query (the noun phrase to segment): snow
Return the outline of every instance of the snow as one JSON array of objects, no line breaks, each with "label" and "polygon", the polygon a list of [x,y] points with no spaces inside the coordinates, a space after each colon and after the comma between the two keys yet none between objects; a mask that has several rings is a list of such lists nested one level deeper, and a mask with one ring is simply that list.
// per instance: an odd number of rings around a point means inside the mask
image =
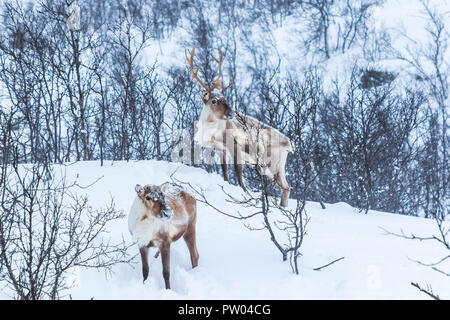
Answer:
[{"label": "snow", "polygon": [[[188,250],[182,239],[172,244],[171,257],[171,290],[165,290],[160,258],[152,258],[157,249],[152,248],[150,254],[150,273],[147,281],[143,284],[137,244],[128,249],[135,257],[132,265],[117,265],[111,275],[88,269],[72,270],[69,279],[76,286],[67,292],[75,299],[182,299],[422,299],[426,297],[410,285],[411,281],[433,284],[433,290],[443,297],[450,297],[449,279],[428,268],[418,264],[411,259],[429,262],[437,260],[443,256],[440,247],[432,242],[416,242],[385,234],[382,228],[395,232],[414,233],[425,236],[436,232],[434,221],[421,218],[371,211],[366,215],[344,203],[327,204],[327,210],[322,210],[318,203],[310,202],[306,205],[310,221],[300,260],[300,275],[293,275],[288,262],[282,262],[280,255],[264,231],[249,231],[240,221],[224,216],[198,202],[197,233],[197,243],[200,255],[199,266],[191,270]],[[87,194],[93,207],[105,206],[113,196],[117,208],[122,209],[127,215],[136,196],[134,188],[137,183],[159,185],[170,180],[170,175],[175,172],[175,178],[203,188],[208,199],[223,210],[246,212],[244,208],[231,207],[225,200],[221,185],[234,196],[241,195],[241,188],[225,183],[220,175],[207,173],[201,169],[160,161],[110,162],[101,167],[99,161],[74,163],[63,168],[69,181],[74,180],[82,187],[101,179],[87,189],[78,189],[78,193]],[[108,226],[111,239],[119,241],[123,237],[128,244],[132,243],[126,217]],[[320,271],[314,269],[342,256],[344,259]],[[294,207],[295,203],[291,198],[289,206]],[[0,298],[5,298],[1,292]]]},{"label": "snow", "polygon": [[[161,257],[153,258],[155,247],[150,255],[150,273],[147,281],[143,284],[137,244],[129,248],[130,254],[136,255],[132,265],[117,265],[111,275],[87,269],[71,269],[68,281],[76,286],[67,292],[75,299],[193,299],[422,299],[427,297],[410,285],[410,281],[432,285],[434,291],[444,298],[450,298],[449,278],[413,261],[433,262],[444,256],[441,247],[434,242],[417,242],[385,234],[384,229],[398,233],[402,230],[406,233],[427,236],[437,233],[435,221],[374,211],[363,214],[345,203],[327,204],[327,209],[323,211],[318,203],[309,202],[306,209],[310,220],[300,259],[300,275],[293,275],[288,262],[284,262],[265,231],[249,231],[241,222],[224,216],[198,202],[197,239],[200,258],[198,268],[191,269],[189,253],[182,239],[173,244],[171,254],[171,290],[165,290],[162,276]],[[76,180],[79,185],[86,186],[101,179],[87,189],[78,189],[77,193],[89,195],[90,204],[95,208],[107,206],[112,196],[117,207],[127,215],[136,196],[135,185],[160,185],[169,180],[174,171],[177,179],[199,185],[203,188],[208,199],[225,211],[246,213],[246,209],[228,204],[220,186],[224,185],[231,194],[239,196],[241,189],[224,183],[221,176],[179,164],[155,161],[105,162],[103,168],[98,161],[69,164],[60,169],[67,174],[68,182]],[[404,36],[426,46],[429,40],[425,30],[426,22],[420,1],[389,0],[374,12],[375,28],[387,31],[396,50],[406,55],[410,43]],[[303,74],[311,59],[301,46],[302,21],[295,17],[287,17],[282,26],[269,31],[256,24],[251,33],[252,46],[260,46],[266,37],[275,40],[274,48],[265,48],[271,65],[277,65],[278,55],[281,59],[281,76],[291,73]],[[349,77],[356,60],[361,67],[372,64],[387,70],[400,73],[399,77],[408,82],[405,65],[397,59],[388,59],[371,62],[367,61],[358,47],[343,54],[335,54],[324,64],[324,88],[331,88],[333,79]],[[142,64],[149,66],[156,62],[163,78],[165,69],[176,65],[187,68],[184,56],[185,39],[190,37],[182,21],[169,39],[151,42],[142,55]],[[251,58],[246,47],[248,40],[237,35],[237,62],[236,88],[252,80],[245,66],[252,65]],[[128,216],[108,226],[111,240],[133,242],[127,223]],[[450,11],[450,1],[434,0],[431,5],[440,5],[444,12]],[[10,104],[4,97],[4,88],[0,88],[1,109],[6,110]],[[340,257],[344,259],[320,271],[312,270]],[[4,291],[0,291],[0,298],[9,298]],[[291,199],[290,206],[296,206]]]},{"label": "snow", "polygon": [[184,190],[178,186],[172,183],[168,182],[161,185],[161,190],[165,195],[169,195],[173,197],[178,197],[180,192]]}]

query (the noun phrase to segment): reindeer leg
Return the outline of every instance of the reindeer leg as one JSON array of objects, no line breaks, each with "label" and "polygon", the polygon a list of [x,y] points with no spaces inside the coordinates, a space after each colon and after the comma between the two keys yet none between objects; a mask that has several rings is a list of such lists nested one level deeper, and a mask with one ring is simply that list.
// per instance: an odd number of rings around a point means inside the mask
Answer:
[{"label": "reindeer leg", "polygon": [[162,259],[163,271],[163,276],[165,283],[165,285],[166,289],[170,289],[170,243],[166,242],[165,242],[161,245],[160,250]]},{"label": "reindeer leg", "polygon": [[226,160],[227,161],[226,153],[224,152],[222,152],[222,161],[221,165],[223,173],[224,181],[229,182],[228,168],[227,164]]},{"label": "reindeer leg", "polygon": [[243,181],[243,164],[241,153],[239,149],[239,147],[235,139],[234,141],[234,150],[233,154],[234,166],[235,171],[238,181],[239,184],[244,191],[244,192],[248,192]]},{"label": "reindeer leg", "polygon": [[288,206],[287,205],[290,193],[290,187],[288,183],[284,174],[285,173],[278,173],[276,176],[276,183],[280,190],[281,194],[281,200],[280,205],[284,207]]},{"label": "reindeer leg", "polygon": [[142,265],[143,281],[145,282],[148,277],[149,270],[148,259],[148,248],[146,247],[141,247],[140,249],[140,253],[141,257]]},{"label": "reindeer leg", "polygon": [[184,236],[184,239],[187,245],[190,255],[191,260],[192,268],[194,268],[198,266],[198,262],[199,256],[196,244],[196,235],[195,224],[195,220],[191,221]]},{"label": "reindeer leg", "polygon": [[244,191],[245,192],[247,192],[245,185],[243,181],[243,176],[242,178],[243,173],[243,169],[241,164],[235,164],[235,171],[238,181],[239,184]]}]

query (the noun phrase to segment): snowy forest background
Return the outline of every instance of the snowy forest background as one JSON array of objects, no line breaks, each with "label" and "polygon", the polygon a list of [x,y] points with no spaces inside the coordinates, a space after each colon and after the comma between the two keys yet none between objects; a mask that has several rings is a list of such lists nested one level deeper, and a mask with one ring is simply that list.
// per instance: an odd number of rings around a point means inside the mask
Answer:
[{"label": "snowy forest background", "polygon": [[[235,83],[224,93],[233,109],[252,116],[278,129],[292,140],[296,152],[289,155],[287,163],[288,180],[294,187],[290,198],[329,203],[345,202],[363,212],[374,210],[435,219],[440,227],[448,215],[449,147],[448,121],[450,54],[448,45],[450,19],[448,2],[438,1],[350,0],[223,0],[217,1],[195,0],[105,0],[89,1],[49,0],[23,1],[3,0],[0,6],[0,192],[2,207],[0,272],[5,265],[6,280],[22,298],[58,297],[58,278],[49,286],[26,274],[15,279],[9,267],[6,242],[14,237],[7,226],[16,211],[24,214],[23,230],[30,232],[33,210],[53,216],[43,233],[55,238],[51,226],[59,224],[64,213],[53,214],[72,185],[70,181],[63,184],[52,179],[51,164],[93,160],[146,160],[151,159],[171,161],[173,149],[188,134],[192,136],[203,105],[198,84],[190,75],[183,51],[196,47],[196,58],[202,78],[210,82],[218,75],[210,57],[219,47],[224,53],[224,82],[233,75]],[[83,256],[80,266],[108,267],[113,261],[122,260],[123,244],[91,244],[106,224],[121,215],[112,205],[101,213],[92,209],[84,199],[76,199],[66,231],[76,231],[85,247],[68,243],[66,249],[74,255],[65,261],[60,254],[42,250],[43,260],[54,253],[54,273],[65,271]],[[76,214],[89,214],[96,223],[92,229],[77,224]],[[191,163],[210,172],[220,172],[220,164]],[[259,187],[253,171],[247,167],[244,173],[253,188]],[[441,242],[449,247],[445,231]],[[412,17],[397,23],[411,11]],[[42,284],[40,291],[32,286]],[[24,252],[31,248],[22,244]]]}]

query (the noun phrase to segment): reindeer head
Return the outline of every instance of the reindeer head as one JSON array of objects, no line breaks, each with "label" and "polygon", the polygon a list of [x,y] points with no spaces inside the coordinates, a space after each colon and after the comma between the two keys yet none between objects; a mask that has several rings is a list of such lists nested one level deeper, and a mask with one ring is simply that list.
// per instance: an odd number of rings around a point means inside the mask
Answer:
[{"label": "reindeer head", "polygon": [[223,92],[231,86],[233,82],[232,76],[230,76],[230,83],[226,88],[222,87],[221,75],[222,77],[221,67],[223,59],[223,55],[220,49],[218,50],[219,52],[220,58],[218,59],[211,55],[212,57],[218,64],[219,73],[214,85],[211,87],[206,86],[200,79],[198,76],[198,72],[199,68],[198,65],[195,71],[194,70],[193,60],[195,51],[195,46],[191,52],[189,58],[187,52],[185,52],[186,58],[190,66],[191,75],[197,80],[204,89],[201,93],[202,97],[205,107],[210,108],[211,112],[211,115],[216,118],[210,120],[224,120],[230,118],[232,115],[232,110],[229,106],[223,94]]},{"label": "reindeer head", "polygon": [[139,198],[143,203],[150,213],[156,218],[169,219],[173,214],[172,210],[169,208],[164,199],[164,195],[163,194],[158,186],[150,185],[146,185],[143,187],[138,184],[135,186],[135,190]]}]

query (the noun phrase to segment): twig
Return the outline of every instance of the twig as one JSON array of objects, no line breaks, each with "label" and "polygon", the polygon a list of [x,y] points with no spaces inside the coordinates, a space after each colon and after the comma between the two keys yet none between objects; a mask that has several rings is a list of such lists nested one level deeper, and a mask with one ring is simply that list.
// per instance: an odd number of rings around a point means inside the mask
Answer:
[{"label": "twig", "polygon": [[329,266],[339,261],[344,259],[346,257],[341,257],[337,259],[336,259],[329,263],[317,268],[315,268],[312,270],[319,271],[324,268]]},{"label": "twig", "polygon": [[432,267],[433,270],[442,274],[446,276],[450,277],[450,273],[448,273],[435,267]]},{"label": "twig", "polygon": [[436,300],[440,300],[440,297],[437,295],[433,293],[432,289],[428,284],[427,287],[429,288],[425,289],[423,288],[417,283],[411,282],[411,285],[415,287],[432,298]]},{"label": "twig", "polygon": [[172,182],[176,184],[181,187],[184,185],[184,186],[188,186],[190,189],[195,195],[196,200],[210,207],[216,211],[226,216],[239,220],[244,220],[249,219],[259,214],[259,212],[256,212],[245,216],[241,214],[239,210],[237,212],[238,215],[233,215],[226,212],[220,209],[216,206],[207,200],[207,199],[204,193],[204,191],[200,186],[200,190],[196,189],[191,183],[182,181],[178,179],[171,176]]}]

